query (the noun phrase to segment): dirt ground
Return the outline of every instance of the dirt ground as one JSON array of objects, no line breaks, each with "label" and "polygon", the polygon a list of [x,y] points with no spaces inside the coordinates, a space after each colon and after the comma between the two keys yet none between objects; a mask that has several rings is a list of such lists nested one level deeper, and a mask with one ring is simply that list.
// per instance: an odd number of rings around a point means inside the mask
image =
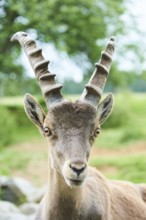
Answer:
[{"label": "dirt ground", "polygon": [[[38,185],[46,184],[47,182],[47,176],[48,171],[47,164],[47,145],[46,141],[42,140],[37,140],[39,141],[34,141],[30,143],[24,143],[13,146],[14,150],[20,151],[26,153],[24,152],[29,152],[35,155],[37,152],[37,154],[42,153],[46,154],[46,159],[42,158],[38,160],[30,160],[25,169],[21,170],[12,170],[12,175],[21,177],[25,178]],[[119,149],[107,149],[97,148],[93,147],[91,151],[91,158],[108,157],[112,157],[124,155],[134,155],[142,153],[146,154],[146,142],[138,142],[140,143],[133,144],[128,146],[128,148],[122,147]],[[115,172],[115,168],[105,166],[101,171],[104,175],[105,174],[109,172]]]}]

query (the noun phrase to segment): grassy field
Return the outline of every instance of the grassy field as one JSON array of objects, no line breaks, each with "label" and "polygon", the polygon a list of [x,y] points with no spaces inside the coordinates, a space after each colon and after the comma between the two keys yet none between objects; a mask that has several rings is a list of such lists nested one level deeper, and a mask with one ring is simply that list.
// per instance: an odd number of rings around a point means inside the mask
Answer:
[{"label": "grassy field", "polygon": [[[146,94],[137,94],[123,93],[115,96],[115,106],[112,114],[103,127],[101,133],[97,139],[92,150],[92,155],[90,160],[90,164],[96,167],[104,173],[107,177],[112,178],[128,180],[136,182],[146,182],[146,177],[145,173],[146,167],[146,100]],[[0,152],[0,175],[15,175],[22,176],[40,185],[47,180],[47,144],[39,134],[36,128],[27,121],[26,126],[21,126],[15,130],[14,135],[15,136],[13,144],[2,148]],[[11,98],[1,100],[1,104],[4,106],[10,105],[8,106],[22,105],[22,97],[13,99]],[[23,110],[20,115],[25,115]],[[68,97],[72,99],[76,97]]]}]

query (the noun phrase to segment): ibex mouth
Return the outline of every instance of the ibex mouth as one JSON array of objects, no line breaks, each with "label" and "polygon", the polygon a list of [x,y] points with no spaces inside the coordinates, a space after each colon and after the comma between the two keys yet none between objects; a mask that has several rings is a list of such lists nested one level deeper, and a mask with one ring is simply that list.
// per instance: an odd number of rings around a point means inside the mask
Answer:
[{"label": "ibex mouth", "polygon": [[84,180],[75,179],[71,179],[67,178],[67,181],[68,185],[72,187],[73,186],[78,186],[82,185],[82,184]]}]

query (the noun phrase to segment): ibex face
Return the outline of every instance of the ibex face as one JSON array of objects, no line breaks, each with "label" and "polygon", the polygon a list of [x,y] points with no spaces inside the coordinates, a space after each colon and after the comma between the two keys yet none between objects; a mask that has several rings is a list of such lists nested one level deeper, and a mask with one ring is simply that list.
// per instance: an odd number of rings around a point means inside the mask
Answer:
[{"label": "ibex face", "polygon": [[48,139],[50,148],[50,152],[52,164],[52,167],[60,172],[69,186],[80,185],[84,180],[86,176],[87,172],[87,163],[91,147],[92,142],[95,134],[95,128],[99,126],[96,122],[96,109],[89,104],[85,103],[77,103],[65,102],[53,107],[48,113],[46,118],[44,122],[44,127],[53,131],[49,135]]},{"label": "ibex face", "polygon": [[87,164],[92,144],[95,138],[100,133],[100,126],[107,118],[112,110],[113,102],[113,98],[111,94],[109,95],[99,104],[101,96],[111,64],[115,44],[115,40],[112,36],[105,50],[102,54],[100,62],[96,65],[96,69],[79,100],[73,103],[64,99],[60,93],[61,85],[55,83],[54,74],[52,74],[47,70],[48,62],[43,57],[40,49],[37,48],[35,43],[25,32],[18,32],[13,36],[12,40],[17,39],[21,44],[23,46],[38,80],[48,108],[47,116],[45,114],[40,106],[32,96],[28,94],[25,97],[25,109],[28,116],[31,120],[39,129],[43,135],[47,138],[49,145],[49,152],[51,163],[51,167],[62,175],[69,186],[80,186],[84,181],[88,171]]}]

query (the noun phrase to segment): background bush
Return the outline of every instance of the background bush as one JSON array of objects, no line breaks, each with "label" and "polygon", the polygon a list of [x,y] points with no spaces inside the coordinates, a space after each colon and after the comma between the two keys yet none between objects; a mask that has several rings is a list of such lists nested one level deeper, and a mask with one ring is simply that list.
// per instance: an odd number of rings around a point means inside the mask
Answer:
[{"label": "background bush", "polygon": [[[101,141],[100,145],[105,145],[105,135],[110,145],[115,146],[120,144],[118,143],[128,142],[132,140],[135,141],[143,139],[146,139],[145,133],[146,119],[145,115],[146,113],[145,108],[146,98],[146,94],[140,94],[126,93],[127,92],[115,95],[114,94],[115,102],[113,111],[107,121],[103,124],[102,128],[102,132],[104,132],[104,135],[100,137],[97,141]],[[23,97],[19,97],[13,100],[10,98],[5,98],[3,102],[1,101],[2,104],[0,108],[0,147],[14,143],[19,142],[27,141],[40,136],[35,126],[31,123],[26,114],[24,110],[23,104]],[[47,110],[43,99],[41,95],[38,100],[46,113]],[[74,101],[79,97],[74,95],[75,96],[65,97]]]},{"label": "background bush", "polygon": [[0,105],[0,149],[8,145],[12,145],[12,144],[21,142],[29,140],[37,136],[39,136],[38,132],[36,128],[30,121],[25,113],[23,105],[17,104],[10,104],[12,105],[7,104],[5,105]]},{"label": "background bush", "polygon": [[14,139],[14,134],[16,130],[16,123],[15,119],[5,107],[0,107],[0,149],[4,146],[8,145],[12,143],[13,143]]},{"label": "background bush", "polygon": [[106,122],[103,126],[103,128],[115,128],[126,127],[131,123],[133,116],[133,110],[131,108],[131,103],[130,99],[131,95],[128,93],[121,93],[116,96],[114,95],[115,100],[113,110],[110,116]]}]

